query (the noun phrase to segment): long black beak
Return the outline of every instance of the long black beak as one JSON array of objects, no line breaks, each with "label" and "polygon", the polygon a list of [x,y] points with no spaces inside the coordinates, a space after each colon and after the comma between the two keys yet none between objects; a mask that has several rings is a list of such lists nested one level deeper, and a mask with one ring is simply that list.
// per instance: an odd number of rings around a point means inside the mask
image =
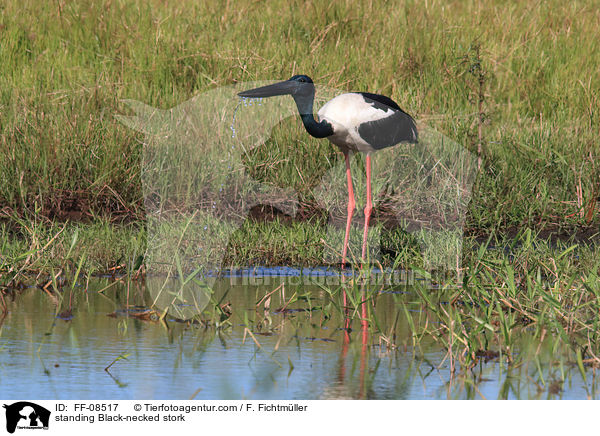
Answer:
[{"label": "long black beak", "polygon": [[293,81],[284,81],[277,83],[245,91],[238,93],[238,96],[243,97],[255,98],[276,96],[293,94],[297,87],[297,83]]}]

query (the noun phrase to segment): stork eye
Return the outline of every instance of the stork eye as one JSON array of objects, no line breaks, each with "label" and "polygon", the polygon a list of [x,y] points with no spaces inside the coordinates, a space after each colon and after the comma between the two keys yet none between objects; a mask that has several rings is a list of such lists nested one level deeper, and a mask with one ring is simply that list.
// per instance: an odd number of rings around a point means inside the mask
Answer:
[{"label": "stork eye", "polygon": [[307,81],[305,79],[301,77],[300,79],[299,77],[299,82],[302,82],[303,83]]}]

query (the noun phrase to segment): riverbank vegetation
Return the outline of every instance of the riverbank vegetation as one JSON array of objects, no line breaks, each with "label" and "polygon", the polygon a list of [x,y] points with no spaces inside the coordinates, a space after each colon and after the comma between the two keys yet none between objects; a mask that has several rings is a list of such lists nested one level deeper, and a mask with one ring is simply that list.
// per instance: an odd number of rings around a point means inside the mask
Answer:
[{"label": "riverbank vegetation", "polygon": [[[0,271],[4,285],[21,280],[20,273],[52,273],[82,263],[82,271],[98,272],[139,267],[145,244],[145,214],[140,172],[143,135],[120,122],[114,115],[131,113],[122,100],[131,99],[166,110],[210,89],[246,81],[286,78],[301,71],[327,87],[349,90],[367,90],[389,95],[421,123],[444,134],[482,159],[464,225],[465,242],[462,269],[467,270],[472,253],[489,238],[496,246],[510,246],[526,234],[539,241],[529,256],[555,276],[590,270],[580,252],[597,251],[594,245],[600,222],[597,203],[600,192],[598,129],[599,50],[595,37],[599,17],[597,9],[586,4],[497,2],[483,6],[476,2],[407,2],[402,8],[381,2],[335,2],[323,7],[315,2],[214,2],[203,4],[187,1],[175,4],[113,1],[88,3],[8,1],[0,7],[0,233],[2,249]],[[275,140],[246,158],[248,173],[261,182],[295,189],[302,209],[292,218],[265,208],[257,208],[233,236],[224,265],[318,264],[324,216],[311,194],[324,172],[343,159],[327,142],[308,138],[296,117],[280,124]],[[385,266],[418,264],[418,250],[402,250],[402,237],[391,233]],[[572,260],[568,264],[550,262],[574,244],[582,247],[561,258]],[[513,268],[516,255],[506,252],[506,264]]]}]

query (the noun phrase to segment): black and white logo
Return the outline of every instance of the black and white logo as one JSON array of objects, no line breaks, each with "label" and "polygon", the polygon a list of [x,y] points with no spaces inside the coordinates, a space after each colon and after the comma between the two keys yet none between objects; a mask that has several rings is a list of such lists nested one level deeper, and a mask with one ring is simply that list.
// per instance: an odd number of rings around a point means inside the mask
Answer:
[{"label": "black and white logo", "polygon": [[51,412],[43,407],[31,402],[22,401],[7,405],[2,405],[6,410],[6,428],[9,433],[14,433],[16,429],[48,429],[49,421]]}]

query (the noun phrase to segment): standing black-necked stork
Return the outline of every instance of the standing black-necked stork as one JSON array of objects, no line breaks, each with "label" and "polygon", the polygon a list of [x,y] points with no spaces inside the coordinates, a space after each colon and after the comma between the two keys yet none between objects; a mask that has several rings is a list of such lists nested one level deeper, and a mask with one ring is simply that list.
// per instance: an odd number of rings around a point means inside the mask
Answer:
[{"label": "standing black-necked stork", "polygon": [[417,142],[418,136],[416,125],[412,117],[405,112],[390,98],[382,95],[359,92],[341,94],[327,102],[318,112],[318,121],[314,119],[313,110],[315,87],[311,78],[305,75],[295,75],[288,80],[239,93],[240,97],[256,98],[289,95],[294,99],[307,132],[314,137],[327,139],[341,149],[345,157],[348,192],[348,208],[344,243],[342,253],[342,269],[345,265],[351,221],[355,207],[355,203],[350,168],[350,152],[366,152],[367,199],[364,213],[365,217],[362,250],[362,259],[366,256],[368,228],[372,210],[371,183],[371,168],[370,153],[395,145],[401,142]]}]

